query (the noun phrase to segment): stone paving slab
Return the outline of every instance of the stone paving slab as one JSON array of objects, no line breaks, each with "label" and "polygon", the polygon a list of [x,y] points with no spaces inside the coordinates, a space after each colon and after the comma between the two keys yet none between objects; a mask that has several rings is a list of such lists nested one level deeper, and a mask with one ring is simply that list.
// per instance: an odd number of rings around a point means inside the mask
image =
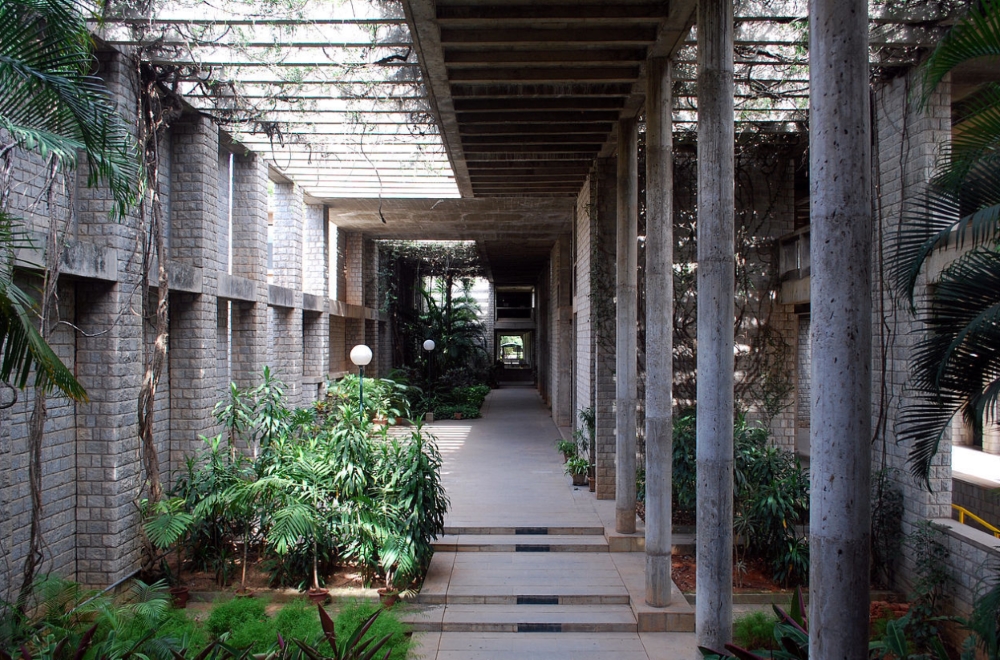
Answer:
[{"label": "stone paving slab", "polygon": [[637,620],[628,604],[609,605],[498,605],[451,604],[428,607],[422,611],[408,611],[400,617],[416,631],[469,632],[508,632],[512,633],[543,632],[637,632]]},{"label": "stone paving slab", "polygon": [[[439,437],[444,460],[443,481],[453,505],[446,518],[447,537],[435,554],[417,605],[406,605],[406,618],[422,629],[475,628],[475,632],[416,632],[413,656],[433,660],[511,658],[670,660],[698,657],[693,634],[636,632],[668,625],[693,629],[693,610],[678,592],[673,606],[658,611],[644,606],[644,536],[641,525],[635,535],[614,534],[614,502],[599,501],[585,488],[572,488],[554,444],[561,437],[534,389],[512,388],[491,392],[483,420],[436,422],[430,430]],[[570,632],[575,625],[595,630],[627,625],[627,632]],[[518,545],[549,546],[549,552],[516,552]],[[575,551],[551,551],[555,547],[574,547]],[[544,632],[547,623],[563,632]],[[463,543],[479,551],[461,551]],[[598,538],[560,539],[569,535]]]},{"label": "stone paving slab", "polygon": [[630,603],[637,618],[640,632],[695,632],[695,608],[686,599],[675,583],[672,585],[670,606],[662,608],[651,607],[645,603],[645,555],[641,553],[612,553],[608,555],[614,563],[630,595]]},{"label": "stone paving slab", "polygon": [[466,534],[443,535],[433,543],[435,551],[454,552],[607,552],[609,548],[608,541],[604,535],[587,535],[579,534],[557,535],[553,534],[539,535]]},{"label": "stone paving slab", "polygon": [[694,635],[677,633],[532,633],[418,633],[415,637],[416,646],[412,657],[442,660],[522,660],[527,659],[552,660],[603,660],[611,658],[618,660],[689,660],[698,657]]},{"label": "stone paving slab", "polygon": [[567,526],[547,526],[543,527],[517,526],[460,527],[446,526],[444,530],[444,535],[515,535],[530,538],[534,536],[559,535],[579,535],[604,536],[605,529],[603,525],[566,527]]}]

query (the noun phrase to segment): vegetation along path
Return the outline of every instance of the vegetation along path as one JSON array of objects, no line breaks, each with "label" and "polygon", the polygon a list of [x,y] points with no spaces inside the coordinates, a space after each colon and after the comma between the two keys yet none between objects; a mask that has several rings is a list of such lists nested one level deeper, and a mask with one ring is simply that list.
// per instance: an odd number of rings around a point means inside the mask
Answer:
[{"label": "vegetation along path", "polygon": [[403,613],[417,631],[415,654],[428,660],[504,658],[619,658],[623,660],[690,658],[696,656],[693,612],[678,591],[670,608],[655,610],[643,604],[645,554],[642,549],[642,530],[630,536],[614,535],[614,502],[597,501],[586,487],[573,488],[554,445],[560,435],[536,391],[528,386],[506,386],[489,394],[481,419],[436,422],[431,430],[439,439],[444,462],[442,478],[451,501],[445,536],[440,539],[418,602]]}]

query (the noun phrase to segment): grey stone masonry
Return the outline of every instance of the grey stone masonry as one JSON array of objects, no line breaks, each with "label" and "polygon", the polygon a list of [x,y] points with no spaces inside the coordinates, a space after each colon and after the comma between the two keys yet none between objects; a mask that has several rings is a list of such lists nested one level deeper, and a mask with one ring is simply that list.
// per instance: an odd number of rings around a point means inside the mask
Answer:
[{"label": "grey stone masonry", "polygon": [[329,278],[327,274],[327,267],[329,262],[328,251],[327,225],[325,207],[317,205],[306,205],[303,224],[303,292],[328,297],[328,290]]},{"label": "grey stone masonry", "polygon": [[576,315],[575,334],[576,349],[575,386],[575,399],[577,409],[589,408],[593,403],[593,390],[594,352],[591,295],[592,210],[594,179],[591,175],[582,188],[577,200],[575,218],[575,234],[574,293],[573,308]]},{"label": "grey stone masonry", "polygon": [[170,364],[171,418],[170,464],[183,465],[184,456],[200,449],[198,435],[211,436],[219,432],[211,411],[221,392],[218,376],[218,304],[215,295],[219,273],[228,270],[228,254],[220,253],[221,237],[228,233],[228,223],[220,212],[219,187],[219,136],[217,127],[206,117],[195,115],[176,123],[172,128],[171,213],[171,258],[179,265],[202,269],[202,293],[172,292],[170,308],[170,334],[168,356]]},{"label": "grey stone masonry", "polygon": [[267,165],[260,156],[250,153],[235,156],[233,170],[233,274],[251,281],[256,285],[256,302],[234,301],[232,307],[232,378],[241,387],[250,387],[259,380],[264,365],[266,349],[268,289],[266,275],[267,199]]},{"label": "grey stone masonry", "polygon": [[[1000,527],[1000,493],[998,493],[996,483],[979,479],[975,477],[966,475],[956,475],[953,481],[952,502],[956,505],[963,507],[995,527]],[[958,512],[953,511],[953,517],[957,517]],[[976,524],[967,520],[968,524],[976,526]]]},{"label": "grey stone masonry", "polygon": [[[377,357],[369,373],[375,375],[389,363],[380,355],[389,338],[377,311],[377,253],[374,242],[359,234],[339,233],[323,207],[305,205],[301,189],[288,182],[275,185],[274,284],[268,283],[268,165],[227,137],[205,116],[188,112],[171,125],[160,141],[159,192],[168,254],[162,257],[169,276],[170,298],[167,358],[156,395],[153,433],[164,486],[186,457],[203,448],[198,436],[220,431],[211,412],[231,379],[244,389],[258,383],[265,363],[284,381],[291,406],[308,403],[319,393],[327,377],[354,370],[346,355],[353,344],[369,343]],[[93,587],[104,587],[135,574],[140,562],[138,500],[147,494],[139,446],[136,409],[146,356],[156,340],[153,308],[142,309],[142,237],[139,211],[118,221],[108,217],[114,200],[106,187],[85,188],[85,177],[72,175],[55,187],[52,209],[66,220],[67,232],[56,240],[66,247],[58,293],[58,324],[49,343],[87,389],[89,401],[78,403],[50,394],[43,447],[44,571],[50,571]],[[27,550],[30,521],[27,428],[33,394],[29,387],[12,408],[0,411],[0,596],[12,601]],[[14,153],[9,209],[24,217],[30,230],[43,237],[50,219],[43,191],[46,171],[42,160],[29,154]],[[100,70],[124,111],[135,107],[130,61],[115,53],[99,53]],[[43,255],[17,254],[19,284],[37,288]]]},{"label": "grey stone masonry", "polygon": [[273,201],[274,208],[273,239],[273,284],[300,292],[303,288],[303,234],[304,208],[302,188],[292,183],[275,183]]},{"label": "grey stone masonry", "polygon": [[[903,534],[910,534],[921,519],[951,518],[951,442],[946,436],[931,469],[930,490],[910,476],[907,461],[910,445],[896,443],[895,428],[900,410],[912,401],[907,394],[908,364],[917,337],[914,332],[919,326],[907,309],[897,305],[890,292],[882,269],[875,267],[873,274],[873,333],[872,411],[875,440],[872,446],[873,471],[886,467],[890,470],[890,478],[903,495]],[[884,259],[888,252],[887,242],[910,202],[917,199],[932,174],[941,147],[950,136],[950,83],[943,83],[922,109],[915,91],[918,77],[913,73],[886,82],[875,91],[873,129],[876,142],[873,185],[879,192],[874,217],[877,246],[881,244]],[[904,545],[899,575],[902,582],[897,587],[904,591],[909,588],[915,562],[912,549]],[[881,263],[880,255],[875,254],[875,264]]]},{"label": "grey stone masonry", "polygon": [[272,356],[269,361],[272,371],[286,386],[285,392],[288,403],[294,407],[303,403],[303,321],[302,298],[303,274],[303,239],[305,208],[302,189],[293,183],[275,183],[273,202],[273,283],[292,292],[292,303],[287,307],[272,307],[269,311],[269,333],[273,336],[268,346]]},{"label": "grey stone masonry", "polygon": [[325,382],[329,368],[330,314],[320,312],[304,311],[303,316],[302,340],[303,366],[303,392],[304,402],[313,401],[319,394],[319,386]]},{"label": "grey stone masonry", "polygon": [[616,345],[614,291],[615,274],[617,193],[616,182],[617,163],[614,158],[598,159],[592,178],[592,194],[594,213],[591,219],[591,260],[590,283],[595,362],[594,399],[596,418],[596,494],[598,499],[615,499],[615,379]]},{"label": "grey stone masonry", "polygon": [[344,232],[344,255],[342,271],[345,279],[345,294],[342,299],[350,305],[364,305],[363,248],[363,238],[360,234]]},{"label": "grey stone masonry", "polygon": [[[142,375],[141,349],[143,338],[141,316],[128,312],[133,308],[135,291],[141,279],[141,261],[136,254],[138,218],[135,214],[120,222],[110,222],[108,215],[112,203],[110,192],[103,188],[85,188],[82,181],[77,193],[78,234],[99,245],[113,248],[117,257],[117,282],[80,281],[76,285],[75,310],[69,319],[81,330],[76,336],[76,374],[88,393],[90,401],[76,405],[76,531],[75,565],[51,566],[55,570],[75,575],[75,579],[88,586],[107,585],[132,573],[139,555],[138,538],[139,519],[134,503],[141,493],[142,478],[137,449],[136,403]],[[132,107],[128,60],[118,54],[104,59],[103,68],[108,87],[118,95],[123,107]]]},{"label": "grey stone masonry", "polygon": [[551,368],[551,396],[553,421],[560,427],[571,427],[573,423],[572,397],[573,377],[573,334],[571,289],[572,285],[572,245],[571,236],[565,235],[557,241],[551,253],[551,271],[550,282],[551,290],[550,305],[552,312],[550,318],[551,338],[549,356]]}]

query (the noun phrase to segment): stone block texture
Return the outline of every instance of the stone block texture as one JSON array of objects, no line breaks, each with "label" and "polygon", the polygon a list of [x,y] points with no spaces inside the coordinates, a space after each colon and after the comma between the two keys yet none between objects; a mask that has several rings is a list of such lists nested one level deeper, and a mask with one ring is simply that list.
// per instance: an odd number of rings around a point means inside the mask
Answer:
[{"label": "stone block texture", "polygon": [[590,227],[590,293],[594,364],[594,402],[596,418],[596,493],[598,499],[615,499],[615,464],[616,428],[615,398],[616,340],[614,295],[615,287],[617,194],[617,165],[614,158],[599,159],[591,177],[592,213]]},{"label": "stone block texture", "polygon": [[[174,289],[170,290],[168,352],[155,398],[154,437],[164,484],[189,454],[202,448],[199,437],[220,431],[211,411],[231,380],[245,388],[258,384],[263,367],[269,363],[286,383],[290,405],[306,404],[321,392],[326,377],[346,371],[348,347],[366,340],[377,353],[387,334],[375,311],[377,263],[374,243],[357,234],[339,233],[322,207],[304,204],[301,188],[278,181],[272,201],[276,227],[274,283],[292,291],[291,307],[270,306],[267,268],[268,166],[260,157],[221,140],[218,128],[205,117],[193,113],[176,119],[161,139],[157,190],[168,253],[163,256]],[[138,499],[146,496],[146,477],[140,457],[136,411],[147,356],[155,340],[155,288],[150,289],[151,306],[141,305],[144,230],[138,211],[118,221],[109,218],[113,196],[103,187],[87,188],[85,177],[70,173],[57,179],[50,205],[45,202],[45,162],[27,153],[13,153],[8,209],[24,219],[30,231],[48,232],[51,217],[58,217],[59,244],[81,243],[113,260],[110,265],[92,275],[60,279],[50,344],[89,392],[87,402],[74,402],[57,394],[49,395],[42,452],[44,572],[53,572],[93,587],[104,587],[134,574],[140,565]],[[27,426],[35,395],[30,387],[0,414],[0,599],[14,600],[26,555],[30,523]],[[123,108],[133,108],[131,66],[118,55],[102,53],[100,70]],[[26,257],[18,281],[27,287],[37,287],[44,254]],[[145,219],[152,216],[151,200],[146,200]],[[310,309],[303,310],[304,294],[310,294]],[[350,295],[354,306],[342,305]]]},{"label": "stone block texture", "polygon": [[[891,481],[903,494],[903,534],[909,534],[921,519],[951,518],[951,438],[945,438],[932,468],[929,490],[910,476],[906,461],[910,446],[896,443],[895,424],[901,409],[910,401],[906,390],[909,357],[912,353],[917,323],[908,310],[896,304],[886,286],[884,267],[879,266],[887,250],[886,238],[898,224],[909,202],[917,198],[933,171],[941,146],[950,135],[950,89],[946,81],[921,110],[915,93],[917,79],[911,74],[884,82],[876,91],[874,99],[873,131],[876,138],[874,184],[879,193],[875,213],[876,245],[881,245],[882,254],[875,253],[873,312],[873,427],[877,432],[873,445],[873,469],[889,468]],[[912,549],[904,546],[900,565],[901,589],[907,590],[915,559]]]}]

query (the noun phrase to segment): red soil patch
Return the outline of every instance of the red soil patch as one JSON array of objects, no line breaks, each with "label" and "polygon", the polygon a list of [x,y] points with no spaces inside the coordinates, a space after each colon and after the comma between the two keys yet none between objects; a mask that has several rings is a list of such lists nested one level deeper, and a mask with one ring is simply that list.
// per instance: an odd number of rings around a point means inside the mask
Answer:
[{"label": "red soil patch", "polygon": [[[735,565],[733,571],[733,584],[735,593],[779,592],[785,589],[772,580],[767,566],[763,562],[751,560],[746,566],[746,570],[739,576]],[[674,555],[672,561],[672,578],[683,593],[694,593],[696,589],[696,567],[695,556],[688,554]]]}]

